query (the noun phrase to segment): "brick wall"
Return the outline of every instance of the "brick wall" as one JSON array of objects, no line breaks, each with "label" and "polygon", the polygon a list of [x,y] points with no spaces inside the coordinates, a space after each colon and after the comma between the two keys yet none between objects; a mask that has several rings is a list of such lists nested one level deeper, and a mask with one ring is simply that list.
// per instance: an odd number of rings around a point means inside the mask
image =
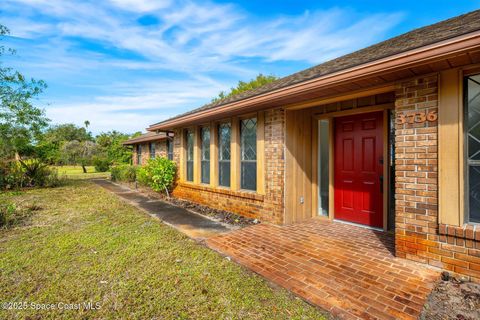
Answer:
[{"label": "brick wall", "polygon": [[[285,165],[284,158],[285,112],[282,108],[265,111],[265,195],[259,195],[247,192],[232,191],[220,188],[213,188],[206,186],[199,186],[188,183],[178,183],[173,193],[176,197],[189,200],[215,208],[232,212],[249,217],[280,224],[284,222],[284,179]],[[180,131],[177,130],[174,141],[174,160],[180,164],[181,142],[178,138]]]},{"label": "brick wall", "polygon": [[[396,227],[396,256],[435,266],[480,280],[480,232],[476,233],[473,227],[458,227],[438,225],[438,157],[437,134],[438,122],[427,122],[421,123],[396,125],[395,148],[396,155],[395,159]],[[438,77],[434,75],[415,79],[398,84],[396,88],[396,101],[395,106],[396,112],[430,111],[438,109]]]},{"label": "brick wall", "polygon": [[[141,164],[137,163],[137,144],[133,145],[133,162],[131,162],[135,165],[141,165],[146,164],[146,163],[150,158],[149,143],[147,142],[145,143],[141,143],[142,147],[142,155]],[[166,140],[161,140],[159,141],[155,141],[156,145],[156,147],[155,151],[156,157],[167,157],[166,142]]]}]

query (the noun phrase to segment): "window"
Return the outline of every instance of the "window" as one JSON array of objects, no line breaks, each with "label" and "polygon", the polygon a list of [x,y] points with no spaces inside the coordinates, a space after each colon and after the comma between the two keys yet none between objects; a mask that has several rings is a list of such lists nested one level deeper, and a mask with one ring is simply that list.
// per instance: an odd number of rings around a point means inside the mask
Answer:
[{"label": "window", "polygon": [[149,143],[149,148],[150,158],[153,159],[155,158],[156,148],[156,144],[154,142],[150,142],[152,143]]},{"label": "window", "polygon": [[205,184],[209,184],[210,182],[210,128],[208,127],[202,127],[201,130],[201,182]]},{"label": "window", "polygon": [[319,193],[318,191],[319,201],[318,200],[319,207],[318,214],[324,216],[328,216],[329,204],[329,120],[319,120],[318,132],[319,136],[318,140],[319,142],[319,146],[318,148],[319,152],[318,157],[319,161],[318,165],[319,171],[318,169]]},{"label": "window", "polygon": [[219,162],[218,166],[219,168],[219,185],[225,187],[230,187],[230,174],[231,166],[230,168],[231,158],[231,126],[229,123],[219,124],[218,132],[219,150],[218,160]]},{"label": "window", "polygon": [[466,112],[465,116],[466,120],[466,160],[466,168],[467,172],[466,181],[468,193],[468,200],[466,201],[468,206],[469,220],[471,222],[480,222],[480,74],[466,77],[464,85],[465,87],[465,98]]},{"label": "window", "polygon": [[141,165],[142,163],[142,147],[139,143],[136,147],[137,151],[137,165]]},{"label": "window", "polygon": [[187,148],[186,153],[186,163],[187,167],[186,174],[186,180],[189,181],[193,181],[194,179],[194,134],[192,130],[186,130],[186,144]]},{"label": "window", "polygon": [[241,188],[248,190],[256,191],[257,179],[257,120],[258,119],[254,118],[249,119],[241,120],[240,132],[241,146]]},{"label": "window", "polygon": [[166,140],[167,156],[169,160],[173,160],[173,141],[172,139],[168,139]]}]

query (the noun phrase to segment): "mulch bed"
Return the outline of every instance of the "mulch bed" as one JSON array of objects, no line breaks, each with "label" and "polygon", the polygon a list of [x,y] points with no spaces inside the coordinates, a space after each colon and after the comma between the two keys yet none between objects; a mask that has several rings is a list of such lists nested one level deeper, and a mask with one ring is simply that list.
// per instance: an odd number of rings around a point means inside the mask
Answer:
[{"label": "mulch bed", "polygon": [[455,278],[449,278],[448,280],[439,282],[428,298],[421,315],[420,319],[431,320],[429,319],[438,320],[450,319],[463,320],[476,320],[480,319],[480,283],[467,282],[461,281]]},{"label": "mulch bed", "polygon": [[223,223],[238,227],[244,227],[252,225],[258,224],[261,222],[256,219],[247,218],[228,211],[220,210],[212,208],[185,200],[179,199],[172,197],[168,198],[166,195],[159,193],[153,191],[153,190],[139,186],[137,186],[133,183],[128,183],[114,182],[116,183],[128,186],[129,188],[134,189],[146,195],[150,198],[157,199],[170,203],[176,206],[181,207],[194,212],[214,219]]}]

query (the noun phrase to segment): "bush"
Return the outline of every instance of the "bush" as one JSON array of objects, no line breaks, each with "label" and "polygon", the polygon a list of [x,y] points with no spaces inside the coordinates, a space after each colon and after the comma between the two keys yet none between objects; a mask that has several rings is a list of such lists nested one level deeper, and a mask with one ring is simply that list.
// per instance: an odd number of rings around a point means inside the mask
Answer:
[{"label": "bush", "polygon": [[94,161],[95,170],[98,172],[107,172],[110,168],[110,162],[108,159],[104,158],[95,158]]},{"label": "bush", "polygon": [[16,211],[17,210],[15,205],[13,204],[0,204],[0,228],[3,227],[10,225],[14,215]]},{"label": "bush", "polygon": [[140,168],[137,176],[140,183],[147,185],[155,191],[160,192],[166,192],[168,196],[175,180],[176,170],[176,163],[163,157],[158,157],[160,158],[150,159],[144,167]]},{"label": "bush", "polygon": [[128,165],[119,165],[111,167],[111,181],[130,182],[134,182],[136,181],[137,173],[137,168],[136,166]]},{"label": "bush", "polygon": [[26,187],[54,187],[59,185],[60,181],[57,170],[49,168],[48,166],[37,159],[30,159],[28,160],[23,160],[7,162],[2,164],[0,170],[2,174],[2,178],[0,180],[0,189],[16,189]]}]

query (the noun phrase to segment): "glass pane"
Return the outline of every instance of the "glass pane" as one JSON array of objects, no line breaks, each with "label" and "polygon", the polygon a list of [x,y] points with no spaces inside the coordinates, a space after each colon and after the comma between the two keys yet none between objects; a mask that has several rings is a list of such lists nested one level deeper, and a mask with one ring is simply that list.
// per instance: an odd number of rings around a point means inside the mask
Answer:
[{"label": "glass pane", "polygon": [[468,202],[469,208],[469,221],[476,222],[480,222],[480,75],[466,77],[466,101],[468,117],[467,138],[467,147],[468,181],[468,190],[469,198]]},{"label": "glass pane", "polygon": [[168,158],[169,160],[173,160],[173,141],[169,139],[167,141],[167,150]]},{"label": "glass pane", "polygon": [[187,143],[187,161],[193,161],[194,155],[194,135],[192,131],[188,130],[186,135]]},{"label": "glass pane", "polygon": [[468,156],[469,160],[480,160],[480,75],[476,75],[467,78],[467,94],[468,116]]},{"label": "glass pane", "polygon": [[225,187],[230,187],[230,169],[231,147],[231,126],[229,123],[219,124],[218,132],[219,148],[219,185]]},{"label": "glass pane", "polygon": [[149,150],[150,148],[149,152],[150,150],[150,158],[155,158],[156,148],[156,144],[154,143],[150,143]]},{"label": "glass pane", "polygon": [[242,161],[241,166],[241,188],[247,190],[251,190],[255,191],[256,190],[257,172],[256,167],[257,169],[256,161]]},{"label": "glass pane", "polygon": [[328,216],[329,200],[329,120],[319,120],[319,156],[319,178],[318,176],[319,184],[319,206],[318,215]]},{"label": "glass pane", "polygon": [[209,184],[210,182],[210,161],[206,161],[202,160],[201,163],[201,182],[205,184]]},{"label": "glass pane", "polygon": [[193,158],[194,160],[194,135],[192,130],[187,130],[186,132],[187,152],[187,181],[193,181],[194,169]]},{"label": "glass pane", "polygon": [[201,140],[202,142],[201,149],[202,147],[201,152],[202,160],[210,160],[210,129],[207,127],[203,127],[201,130]]},{"label": "glass pane", "polygon": [[256,144],[257,146],[256,132],[257,124],[256,117],[251,119],[246,119],[241,121],[241,160],[256,160],[257,156],[257,151]]},{"label": "glass pane", "polygon": [[231,125],[226,123],[224,124],[219,125],[218,136],[219,134],[219,159],[222,160],[230,160],[231,154],[231,149],[230,145],[231,137]]},{"label": "glass pane", "polygon": [[193,161],[187,161],[187,181],[193,181]]},{"label": "glass pane", "polygon": [[230,161],[220,161],[219,164],[219,185],[225,187],[230,187]]}]

